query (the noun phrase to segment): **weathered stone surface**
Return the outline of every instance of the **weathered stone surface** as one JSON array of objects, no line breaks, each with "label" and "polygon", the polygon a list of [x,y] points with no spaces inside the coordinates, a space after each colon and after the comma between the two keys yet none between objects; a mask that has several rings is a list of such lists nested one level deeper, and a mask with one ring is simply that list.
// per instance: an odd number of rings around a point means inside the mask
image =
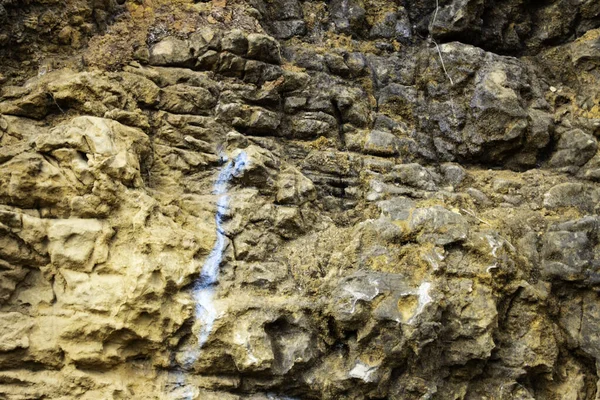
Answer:
[{"label": "weathered stone surface", "polygon": [[582,183],[564,183],[552,187],[548,192],[544,194],[544,206],[549,208],[568,207],[576,207],[586,212],[593,212],[596,208],[599,194],[598,189],[594,188]]},{"label": "weathered stone surface", "polygon": [[362,0],[332,0],[329,6],[333,22],[335,24],[337,31],[344,33],[363,34],[366,28],[366,14]]},{"label": "weathered stone surface", "polygon": [[205,114],[215,106],[217,101],[214,95],[207,89],[200,87],[195,87],[182,84],[177,84],[161,90],[159,97],[160,101],[158,107],[163,110],[173,113],[180,114]]},{"label": "weathered stone surface", "polygon": [[364,149],[366,153],[375,155],[386,156],[393,156],[398,154],[398,148],[400,145],[400,140],[393,134],[383,131],[373,130],[368,135],[364,144]]},{"label": "weathered stone surface", "polygon": [[234,29],[224,35],[221,41],[221,49],[224,51],[230,52],[240,56],[245,56],[249,49],[248,45],[248,39],[242,30]]},{"label": "weathered stone surface", "polygon": [[595,154],[597,150],[597,141],[593,136],[585,133],[579,129],[562,133],[556,146],[556,150],[553,154],[549,161],[549,165],[556,168],[575,167],[580,167],[589,161]]},{"label": "weathered stone surface", "polygon": [[435,11],[435,21],[432,21],[431,32],[435,37],[439,38],[463,34],[467,32],[471,33],[481,31],[482,15],[484,11],[485,2],[481,0],[454,0],[448,4]]},{"label": "weathered stone surface", "polygon": [[150,49],[149,62],[151,65],[164,66],[184,66],[192,62],[193,58],[193,55],[190,51],[189,45],[186,41],[178,39],[174,37],[169,37],[156,44]]},{"label": "weathered stone surface", "polygon": [[433,207],[414,210],[410,217],[409,224],[411,232],[421,232],[417,234],[417,241],[422,242],[432,242],[439,245],[444,245],[458,241],[466,240],[468,232],[468,225],[464,218],[459,214],[444,209],[440,207]]},{"label": "weathered stone surface", "polygon": [[294,36],[306,34],[306,24],[303,11],[301,4],[298,0],[285,0],[276,2],[262,1],[263,0],[254,2],[258,9],[262,11],[264,18],[261,19],[262,23],[268,27],[272,32],[273,36],[279,39],[288,39]]},{"label": "weathered stone surface", "polygon": [[598,397],[600,246],[598,211],[600,166],[596,140],[600,135],[598,29],[600,10],[595,1],[529,3],[517,0],[472,0],[393,2],[378,0],[198,2],[157,0],[152,2],[71,0],[21,3],[0,1],[0,192],[0,398],[13,399],[290,399],[594,399]]},{"label": "weathered stone surface", "polygon": [[25,349],[29,347],[29,337],[31,329],[33,326],[33,321],[20,313],[15,312],[9,313],[2,313],[0,317],[3,327],[0,333],[1,343],[0,348],[0,352],[6,352],[21,348]]},{"label": "weathered stone surface", "polygon": [[270,36],[258,34],[250,34],[248,37],[248,49],[247,53],[248,57],[270,63],[278,64],[281,62],[280,47],[277,41]]}]

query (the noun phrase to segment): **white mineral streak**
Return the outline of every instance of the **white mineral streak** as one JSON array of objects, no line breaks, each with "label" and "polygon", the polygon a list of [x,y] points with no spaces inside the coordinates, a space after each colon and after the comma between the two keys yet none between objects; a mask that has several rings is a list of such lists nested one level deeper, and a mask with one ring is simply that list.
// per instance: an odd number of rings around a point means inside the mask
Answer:
[{"label": "white mineral streak", "polygon": [[219,268],[222,261],[226,243],[226,236],[222,225],[224,216],[227,211],[229,200],[227,193],[228,185],[232,178],[239,175],[247,165],[247,156],[245,152],[241,152],[231,161],[229,161],[220,173],[214,187],[214,194],[218,196],[216,216],[216,242],[211,252],[205,262],[202,269],[201,275],[196,283],[192,294],[196,304],[196,320],[201,322],[201,328],[197,335],[198,341],[198,349],[202,348],[208,338],[213,326],[217,313],[213,300],[214,294],[214,287],[218,280]]},{"label": "white mineral streak", "polygon": [[494,269],[496,269],[500,267],[496,264],[492,264],[494,265],[491,265],[486,268],[486,272],[488,273],[492,273],[490,272]]},{"label": "white mineral streak", "polygon": [[[218,197],[216,214],[215,218],[216,224],[216,239],[213,249],[205,261],[199,278],[195,283],[192,294],[195,304],[195,312],[196,324],[200,326],[197,335],[197,346],[186,355],[183,367],[184,371],[188,369],[199,359],[201,349],[208,339],[218,315],[214,302],[215,287],[218,281],[219,269],[226,246],[226,236],[223,226],[223,220],[229,205],[228,186],[233,177],[239,176],[248,163],[247,154],[242,151],[236,157],[229,161],[221,171],[214,185],[214,194]],[[191,400],[194,396],[195,390],[185,383],[184,373],[176,373],[176,382],[181,389],[177,398]]]},{"label": "white mineral streak", "polygon": [[422,258],[431,266],[434,271],[438,271],[441,267],[440,263],[445,260],[445,256],[443,253],[444,250],[437,247],[435,247],[423,255]]},{"label": "white mineral streak", "polygon": [[498,240],[493,236],[489,235],[485,235],[485,236],[492,251],[491,252],[492,256],[496,258],[498,257],[497,251],[501,248],[503,243]]},{"label": "white mineral streak", "polygon": [[431,282],[423,282],[418,289],[418,304],[415,313],[407,323],[412,324],[417,316],[423,312],[427,304],[431,303],[433,299],[431,298],[429,294],[431,287]]},{"label": "white mineral streak", "polygon": [[378,368],[374,366],[369,366],[361,362],[357,362],[353,368],[349,373],[350,377],[361,379],[365,382],[370,382],[374,381],[373,375],[377,370]]},{"label": "white mineral streak", "polygon": [[236,332],[234,336],[234,343],[235,343],[243,347],[246,351],[247,356],[247,360],[250,365],[254,365],[258,364],[259,360],[252,352],[250,345],[250,332],[247,325],[243,326],[240,326],[240,331]]},{"label": "white mineral streak", "polygon": [[349,312],[352,315],[356,310],[356,305],[358,301],[371,301],[380,294],[378,286],[379,282],[376,280],[371,280],[368,282],[372,285],[365,288],[355,288],[351,286],[347,286],[343,289],[351,295],[351,299],[350,304],[351,308]]}]

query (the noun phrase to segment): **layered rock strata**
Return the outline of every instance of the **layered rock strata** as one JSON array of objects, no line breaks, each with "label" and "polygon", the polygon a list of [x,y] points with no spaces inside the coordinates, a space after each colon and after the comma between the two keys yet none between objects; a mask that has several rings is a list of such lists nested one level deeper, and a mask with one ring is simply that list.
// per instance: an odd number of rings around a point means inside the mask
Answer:
[{"label": "layered rock strata", "polygon": [[[48,68],[24,82],[8,58],[0,99],[0,398],[13,399],[598,399],[600,347],[600,216],[600,162],[597,139],[600,134],[600,10],[595,1],[531,3],[511,0],[386,2],[377,0],[267,1],[214,1],[210,3],[175,2],[163,9],[148,2],[106,3],[104,23],[82,28],[89,15],[83,12],[79,25],[57,21],[55,30],[76,26],[86,39],[56,51],[37,24],[23,40],[44,48],[48,56],[74,54],[67,68]],[[145,44],[121,48],[120,58],[102,69],[98,53],[141,14],[166,22],[168,7],[180,7],[169,25],[149,26]],[[23,17],[35,14],[43,29],[43,3],[31,2],[20,10],[15,1],[0,1],[0,18],[14,17],[0,32],[0,43],[16,44]],[[194,29],[176,29],[183,15]],[[77,15],[66,1],[64,15]]]}]

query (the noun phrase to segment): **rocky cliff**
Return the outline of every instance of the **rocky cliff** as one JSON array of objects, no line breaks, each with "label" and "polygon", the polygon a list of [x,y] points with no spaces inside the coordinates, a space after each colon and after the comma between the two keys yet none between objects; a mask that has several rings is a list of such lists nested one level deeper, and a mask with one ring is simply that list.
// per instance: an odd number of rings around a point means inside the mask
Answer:
[{"label": "rocky cliff", "polygon": [[600,366],[600,152],[600,3],[596,0],[330,0],[216,0],[196,3],[186,0],[0,0],[0,399],[599,399]]}]

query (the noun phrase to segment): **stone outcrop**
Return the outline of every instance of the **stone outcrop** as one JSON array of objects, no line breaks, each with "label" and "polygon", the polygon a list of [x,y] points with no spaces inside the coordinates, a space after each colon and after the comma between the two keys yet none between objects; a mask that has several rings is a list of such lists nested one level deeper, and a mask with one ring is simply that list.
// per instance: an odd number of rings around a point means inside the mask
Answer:
[{"label": "stone outcrop", "polygon": [[[0,45],[23,43],[42,47],[47,57],[75,55],[68,63],[25,78],[30,70],[15,71],[16,47],[8,51],[0,95],[0,398],[13,399],[582,399],[598,399],[600,336],[599,136],[600,132],[600,10],[594,1],[540,3],[533,7],[523,1],[418,1],[408,4],[375,0],[306,1],[118,2],[93,3],[97,25],[86,27],[87,2],[71,1],[52,11],[40,1],[20,9],[16,1],[0,1]],[[60,29],[64,49],[51,47],[52,38],[33,35]],[[33,15],[39,23],[21,35],[23,17]],[[133,31],[137,25],[145,36],[141,42]],[[67,14],[79,22],[58,20]]]}]

